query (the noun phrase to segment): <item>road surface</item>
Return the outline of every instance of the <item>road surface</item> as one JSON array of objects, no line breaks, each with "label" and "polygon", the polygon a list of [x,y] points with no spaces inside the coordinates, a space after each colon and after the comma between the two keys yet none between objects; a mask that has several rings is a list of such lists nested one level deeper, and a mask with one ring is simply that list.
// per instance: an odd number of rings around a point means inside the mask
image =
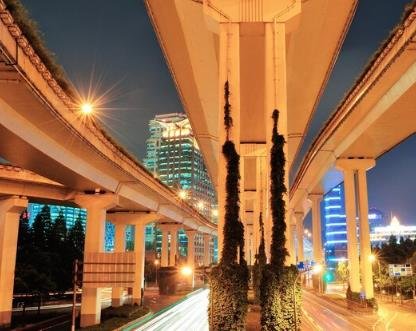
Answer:
[{"label": "road surface", "polygon": [[208,313],[207,313],[209,289],[203,289],[196,293],[192,294],[186,299],[174,305],[170,308],[166,310],[163,310],[158,313],[150,320],[144,324],[133,328],[128,328],[129,330],[146,331],[182,331],[186,330],[189,331],[208,331]]}]

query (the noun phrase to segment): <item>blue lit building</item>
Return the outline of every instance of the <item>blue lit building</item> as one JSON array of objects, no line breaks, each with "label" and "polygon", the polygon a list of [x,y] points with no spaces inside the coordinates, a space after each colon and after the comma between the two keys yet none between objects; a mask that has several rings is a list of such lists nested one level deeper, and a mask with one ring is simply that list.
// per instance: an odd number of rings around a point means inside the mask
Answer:
[{"label": "blue lit building", "polygon": [[347,247],[346,222],[344,192],[343,182],[330,191],[324,196],[323,203],[324,237],[324,244],[325,256],[328,266],[334,266],[338,261],[343,260],[347,257]]},{"label": "blue lit building", "polygon": [[[86,216],[86,211],[85,209],[66,206],[52,205],[48,205],[50,209],[51,219],[53,222],[57,218],[60,212],[62,212],[66,221],[67,230],[68,229],[72,228],[74,224],[78,217],[80,217],[85,230]],[[29,203],[27,210],[28,210],[29,221],[29,225],[32,225],[37,215],[41,210],[44,204],[33,203]]]},{"label": "blue lit building", "polygon": [[[325,253],[326,262],[329,267],[334,267],[340,261],[347,259],[347,234],[346,221],[345,206],[344,185],[341,183],[326,194],[323,200],[323,207],[324,233],[323,233]],[[384,222],[384,216],[382,212],[375,208],[370,208],[368,218],[369,219],[370,233],[374,232],[375,227],[382,225]],[[357,234],[359,237],[359,233],[357,230]]]}]

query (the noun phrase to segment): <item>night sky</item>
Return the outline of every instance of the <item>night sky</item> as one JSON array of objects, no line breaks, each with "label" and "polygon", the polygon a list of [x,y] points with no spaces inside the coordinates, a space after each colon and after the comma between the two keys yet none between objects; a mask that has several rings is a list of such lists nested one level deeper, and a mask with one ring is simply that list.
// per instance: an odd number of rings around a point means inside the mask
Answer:
[{"label": "night sky", "polygon": [[[54,53],[76,87],[82,91],[86,91],[90,83],[98,90],[98,94],[106,93],[108,102],[102,118],[109,132],[140,160],[145,155],[145,140],[148,134],[147,122],[156,114],[183,111],[172,80],[166,66],[142,0],[73,0],[69,1],[43,0],[21,0],[38,23],[48,46]],[[325,121],[334,110],[379,45],[399,21],[407,0],[361,0],[355,17],[329,83],[312,122],[297,162],[299,164],[308,147]],[[392,211],[403,223],[416,224],[416,200],[414,192],[416,188],[416,135],[409,139],[378,160],[375,168],[369,172],[368,177],[370,207],[376,207],[389,215]]]}]

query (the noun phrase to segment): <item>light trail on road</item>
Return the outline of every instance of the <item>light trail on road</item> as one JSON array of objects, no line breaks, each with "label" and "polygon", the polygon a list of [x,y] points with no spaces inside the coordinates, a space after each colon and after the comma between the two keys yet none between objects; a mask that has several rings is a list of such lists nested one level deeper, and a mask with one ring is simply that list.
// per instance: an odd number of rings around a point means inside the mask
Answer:
[{"label": "light trail on road", "polygon": [[209,331],[208,322],[208,306],[209,302],[208,298],[209,292],[207,288],[197,293],[193,294],[187,299],[156,315],[146,323],[136,328],[132,328],[131,330],[144,331],[175,331],[173,330],[205,331]]}]

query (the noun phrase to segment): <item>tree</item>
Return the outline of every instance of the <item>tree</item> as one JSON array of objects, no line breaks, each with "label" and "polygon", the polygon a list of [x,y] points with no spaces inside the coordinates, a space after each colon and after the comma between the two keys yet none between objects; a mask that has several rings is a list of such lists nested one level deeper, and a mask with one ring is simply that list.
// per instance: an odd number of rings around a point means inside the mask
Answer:
[{"label": "tree", "polygon": [[285,267],[284,263],[288,253],[285,247],[286,238],[285,235],[286,228],[285,215],[285,202],[283,197],[286,193],[285,178],[285,157],[283,148],[285,143],[283,135],[279,134],[277,129],[279,112],[275,109],[272,116],[273,120],[272,143],[270,162],[270,179],[271,185],[270,190],[271,196],[270,201],[272,213],[272,229],[271,260],[270,264],[264,267],[260,289],[261,293],[261,320],[262,330],[296,330],[300,329],[300,320],[301,312],[300,308],[301,298],[301,290],[298,281],[298,272],[295,266]]},{"label": "tree", "polygon": [[78,214],[77,218],[72,228],[69,230],[68,235],[68,239],[69,247],[73,253],[73,260],[77,259],[82,261],[83,257],[85,238],[84,229],[80,215]]},{"label": "tree", "polygon": [[255,258],[255,262],[253,268],[253,287],[255,294],[255,298],[258,303],[260,303],[260,288],[262,277],[263,269],[267,263],[267,259],[265,251],[264,230],[264,224],[262,218],[262,214],[261,212],[259,217],[260,237],[260,243],[258,253]]},{"label": "tree", "polygon": [[230,130],[232,126],[231,107],[229,100],[230,92],[228,80],[224,87],[224,97],[225,101],[224,110],[224,124],[226,131],[226,140],[222,148],[222,152],[226,161],[227,167],[227,172],[225,186],[226,195],[225,212],[223,234],[223,247],[220,262],[211,272],[210,283],[211,293],[210,297],[209,314],[210,330],[218,331],[221,330],[244,330],[248,303],[247,301],[248,283],[249,275],[247,265],[244,259],[244,228],[242,223],[239,218],[239,181],[240,177],[239,168],[239,156],[236,151],[234,143],[230,140]]},{"label": "tree", "polygon": [[46,249],[47,245],[47,240],[49,236],[52,226],[50,211],[49,205],[44,205],[41,210],[36,216],[32,226],[32,236],[34,245],[40,249]]},{"label": "tree", "polygon": [[338,279],[342,281],[343,285],[344,289],[345,288],[345,284],[348,280],[349,273],[348,270],[347,263],[344,261],[340,261],[338,264],[336,272],[337,276]]}]

